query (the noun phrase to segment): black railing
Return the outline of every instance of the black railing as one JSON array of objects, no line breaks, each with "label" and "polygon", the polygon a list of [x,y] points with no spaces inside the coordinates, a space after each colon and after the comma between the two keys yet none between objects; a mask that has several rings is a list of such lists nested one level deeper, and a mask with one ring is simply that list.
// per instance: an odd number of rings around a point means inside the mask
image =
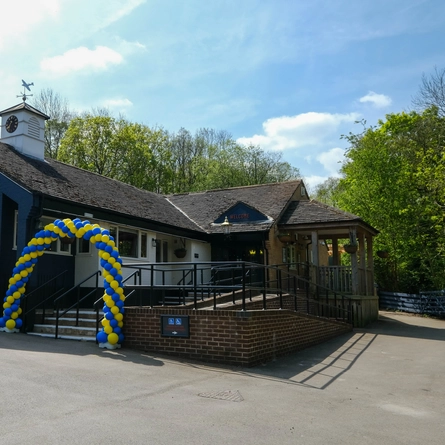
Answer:
[{"label": "black railing", "polygon": [[[351,299],[344,295],[312,282],[307,276],[307,268],[301,268],[305,276],[298,275],[297,269],[284,265],[265,266],[258,263],[241,262],[224,262],[174,263],[124,264],[122,269],[134,269],[139,272],[139,283],[125,286],[127,298],[131,295],[139,295],[139,306],[149,306],[166,305],[167,292],[179,292],[170,298],[168,302],[179,305],[189,304],[194,310],[209,304],[212,297],[211,305],[215,310],[221,301],[230,302],[234,305],[240,305],[241,310],[246,310],[247,302],[253,303],[252,297],[261,297],[261,309],[266,310],[270,308],[289,309],[322,317],[333,318],[353,323]],[[176,285],[167,283],[169,274],[173,276],[178,274],[183,276]],[[142,284],[144,275],[151,278],[147,284]],[[186,285],[184,277],[191,277]],[[186,300],[185,295],[193,295]],[[129,304],[135,304],[133,299]]]},{"label": "black railing", "polygon": [[[76,308],[76,319],[75,326],[79,326],[79,316],[80,304],[93,295],[98,293],[99,287],[99,276],[101,275],[101,271],[97,271],[92,274],[73,287],[62,294],[54,300],[54,309],[56,313],[55,339],[58,339],[59,320],[72,309]],[[62,300],[67,297],[76,291],[76,301],[67,308],[60,313],[60,308]],[[95,278],[95,287],[90,291],[81,297],[80,293],[81,285],[93,278]]]},{"label": "black railing", "polygon": [[[68,271],[66,270],[51,278],[31,291],[23,296],[24,300],[23,305],[23,330],[27,331],[29,327],[28,319],[31,313],[34,314],[35,309],[41,309],[41,322],[43,323],[45,319],[47,306],[54,308],[54,301],[60,293],[66,288],[57,286],[57,280],[65,275]],[[41,299],[42,293],[46,293],[50,288],[50,295]],[[40,296],[40,300],[36,303],[31,300],[33,299],[38,299]],[[34,324],[34,316],[33,318],[32,324]]]}]

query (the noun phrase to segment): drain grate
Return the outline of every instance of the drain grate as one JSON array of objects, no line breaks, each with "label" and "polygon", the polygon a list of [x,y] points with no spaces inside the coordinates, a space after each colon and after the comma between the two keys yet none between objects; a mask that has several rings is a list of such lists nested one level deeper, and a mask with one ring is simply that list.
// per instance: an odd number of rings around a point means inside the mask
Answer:
[{"label": "drain grate", "polygon": [[205,398],[209,398],[222,400],[226,400],[234,402],[241,402],[244,400],[242,396],[238,390],[234,391],[230,390],[227,390],[223,391],[215,392],[201,393],[197,395]]}]

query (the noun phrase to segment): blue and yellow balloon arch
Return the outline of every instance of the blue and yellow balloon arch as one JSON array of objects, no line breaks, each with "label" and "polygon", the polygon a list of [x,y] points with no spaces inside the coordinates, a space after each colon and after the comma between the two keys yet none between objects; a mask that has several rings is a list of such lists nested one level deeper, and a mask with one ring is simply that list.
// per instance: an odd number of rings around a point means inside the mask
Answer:
[{"label": "blue and yellow balloon arch", "polygon": [[26,285],[40,256],[59,238],[82,238],[89,241],[97,247],[104,280],[103,310],[102,329],[97,335],[97,340],[101,348],[115,349],[120,347],[124,339],[122,332],[124,313],[124,303],[125,299],[122,282],[123,278],[121,272],[122,261],[114,241],[108,230],[102,228],[97,224],[92,224],[88,221],[82,221],[78,218],[73,220],[69,219],[59,220],[45,226],[43,230],[39,231],[23,250],[20,257],[15,265],[3,303],[3,315],[0,319],[0,331],[11,332],[18,332],[23,323],[20,317],[22,310],[20,306],[25,294]]}]

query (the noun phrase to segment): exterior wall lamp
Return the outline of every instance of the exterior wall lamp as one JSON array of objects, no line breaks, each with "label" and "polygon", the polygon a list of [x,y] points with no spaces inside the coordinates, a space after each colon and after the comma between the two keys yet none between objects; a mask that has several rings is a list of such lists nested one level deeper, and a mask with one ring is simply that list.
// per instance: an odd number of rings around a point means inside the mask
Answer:
[{"label": "exterior wall lamp", "polygon": [[156,247],[157,245],[157,240],[154,238],[152,238],[152,247]]},{"label": "exterior wall lamp", "polygon": [[228,236],[229,234],[230,236],[230,229],[232,225],[228,220],[227,216],[226,215],[224,222],[220,224],[222,228],[224,235]]}]

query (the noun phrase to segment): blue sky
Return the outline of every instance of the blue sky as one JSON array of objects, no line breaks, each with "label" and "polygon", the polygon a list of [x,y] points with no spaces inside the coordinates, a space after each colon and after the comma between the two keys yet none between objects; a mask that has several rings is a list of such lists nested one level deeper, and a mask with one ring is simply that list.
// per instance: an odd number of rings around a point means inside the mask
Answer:
[{"label": "blue sky", "polygon": [[183,127],[193,132],[202,126],[227,131],[241,142],[259,144],[263,149],[281,151],[284,159],[300,170],[310,188],[331,176],[337,175],[346,145],[340,135],[361,130],[354,121],[364,119],[372,125],[389,113],[412,109],[412,98],[418,90],[422,75],[445,66],[445,2],[441,0],[360,0],[355,2],[339,0],[82,0],[24,0],[2,4],[0,19],[0,110],[20,102],[21,79],[34,83],[33,92],[49,87],[68,100],[70,107],[79,111],[106,106],[115,114],[123,113],[129,120],[176,131]]}]

